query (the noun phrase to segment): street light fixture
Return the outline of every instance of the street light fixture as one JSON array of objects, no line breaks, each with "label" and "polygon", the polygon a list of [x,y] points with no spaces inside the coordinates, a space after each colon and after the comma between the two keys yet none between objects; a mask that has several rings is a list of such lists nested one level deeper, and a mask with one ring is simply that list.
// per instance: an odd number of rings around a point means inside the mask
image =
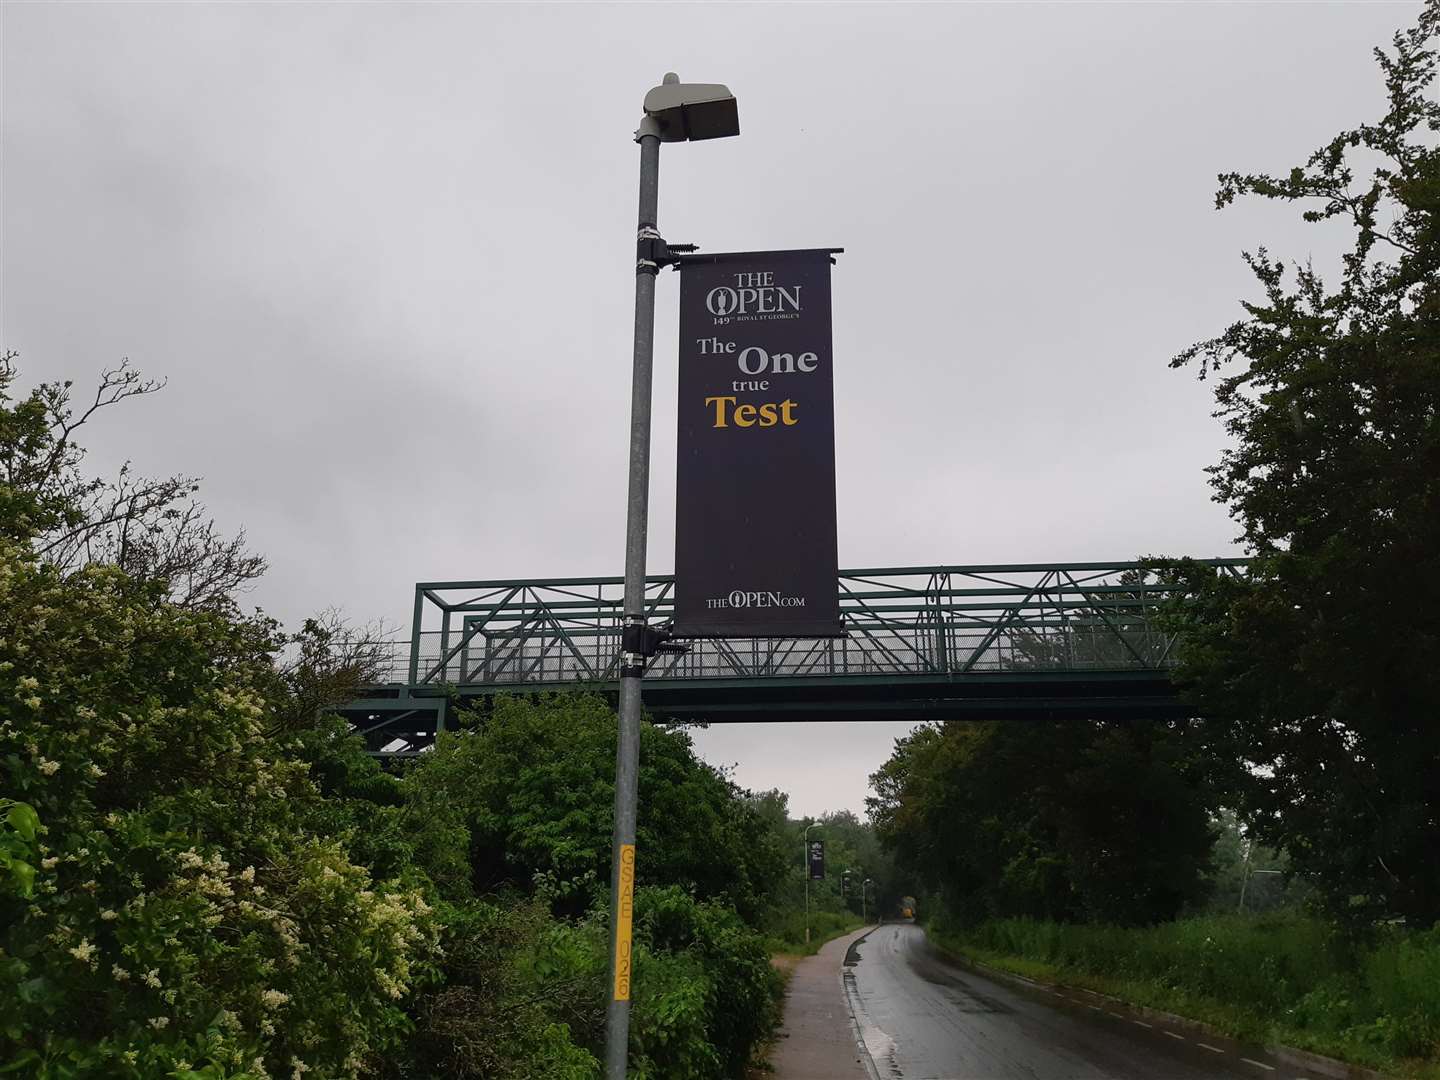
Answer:
[{"label": "street light fixture", "polygon": [[631,413],[619,716],[612,856],[610,995],[606,1018],[605,1077],[609,1080],[624,1080],[627,1066],[631,964],[631,937],[642,682],[647,659],[655,654],[664,635],[647,626],[644,605],[648,504],[655,285],[658,269],[678,261],[657,231],[659,143],[726,137],[739,134],[736,100],[725,87],[714,84],[683,84],[673,72],[645,96],[643,117],[635,136],[641,151],[638,217]]},{"label": "street light fixture", "polygon": [[718,84],[682,84],[672,72],[665,76],[664,82],[647,93],[643,105],[645,114],[656,121],[661,129],[661,142],[694,141],[739,135],[737,102],[726,86]]}]

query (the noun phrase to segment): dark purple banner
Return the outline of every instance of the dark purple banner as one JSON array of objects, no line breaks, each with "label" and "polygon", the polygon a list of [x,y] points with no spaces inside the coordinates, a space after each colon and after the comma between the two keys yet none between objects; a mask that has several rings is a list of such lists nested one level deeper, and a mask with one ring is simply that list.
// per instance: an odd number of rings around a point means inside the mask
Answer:
[{"label": "dark purple banner", "polygon": [[825,876],[825,852],[823,840],[809,840],[807,844],[807,857],[808,875],[811,880],[823,880]]},{"label": "dark purple banner", "polygon": [[686,256],[681,266],[677,493],[675,637],[827,637],[841,634],[837,588],[834,422],[829,249]]}]

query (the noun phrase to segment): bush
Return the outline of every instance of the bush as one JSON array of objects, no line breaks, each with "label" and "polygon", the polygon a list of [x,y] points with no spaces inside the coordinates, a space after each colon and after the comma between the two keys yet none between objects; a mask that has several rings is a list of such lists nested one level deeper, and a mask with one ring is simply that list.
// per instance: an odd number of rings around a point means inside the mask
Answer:
[{"label": "bush", "polygon": [[441,980],[420,994],[414,1006],[415,1031],[402,1048],[388,1057],[381,1074],[388,1078],[443,1078],[447,1080],[590,1080],[600,1075],[599,1059],[582,1044],[599,1045],[604,1017],[606,945],[602,927],[553,921],[540,903],[508,904],[471,900],[453,904],[441,903],[437,910],[443,926]]},{"label": "bush", "polygon": [[638,889],[635,899],[636,967],[631,1054],[636,1076],[668,1080],[699,1080],[741,1075],[755,1047],[775,1026],[783,984],[773,967],[763,938],[747,926],[732,908],[718,903],[698,901],[678,887]]},{"label": "bush", "polygon": [[274,634],[269,623],[175,607],[154,587],[109,566],[67,573],[39,564],[24,546],[0,539],[0,771],[5,793],[32,806],[41,822],[32,895],[0,893],[0,1057],[23,1075],[97,1077],[288,1075],[302,1066],[324,1076],[358,1076],[369,1057],[395,1046],[407,1025],[402,999],[432,973],[437,927],[419,890],[377,879],[309,827],[320,793],[270,729]]}]

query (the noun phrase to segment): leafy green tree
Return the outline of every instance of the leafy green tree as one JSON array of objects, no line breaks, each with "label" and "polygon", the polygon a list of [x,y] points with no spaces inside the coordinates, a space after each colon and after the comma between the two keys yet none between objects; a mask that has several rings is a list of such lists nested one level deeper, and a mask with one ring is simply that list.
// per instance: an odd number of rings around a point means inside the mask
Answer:
[{"label": "leafy green tree", "polygon": [[[46,563],[70,572],[91,565],[116,565],[133,578],[160,583],[169,602],[183,607],[237,613],[235,595],[264,573],[266,562],[246,549],[244,533],[228,538],[220,534],[194,496],[199,487],[195,478],[183,475],[155,478],[136,476],[128,463],[109,481],[87,476],[81,468],[86,454],[78,439],[82,428],[99,414],[126,401],[154,394],[164,383],[145,379],[126,362],[103,373],[92,400],[78,407],[73,403],[72,382],[44,383],[0,413],[0,533],[21,541]],[[7,390],[15,382],[17,353],[0,354],[0,381]]]},{"label": "leafy green tree", "polygon": [[[502,698],[468,730],[445,734],[416,767],[406,784],[412,820],[468,830],[471,883],[479,895],[507,886],[527,891],[543,887],[555,901],[557,913],[579,914],[608,893],[616,727],[615,713],[601,697],[577,695]],[[701,898],[725,899],[753,925],[768,906],[770,892],[784,871],[759,814],[730,781],[696,757],[688,735],[647,724],[642,727],[637,835],[637,884],[680,885]]]},{"label": "leafy green tree", "polygon": [[1177,355],[1171,366],[1198,362],[1201,376],[1218,375],[1214,396],[1231,445],[1210,470],[1217,500],[1227,504],[1255,558],[1245,579],[1218,576],[1193,563],[1172,563],[1166,572],[1184,587],[1172,624],[1182,632],[1180,675],[1205,713],[1228,725],[1233,747],[1250,763],[1238,806],[1259,841],[1285,851],[1296,869],[1320,886],[1334,910],[1362,919],[1395,912],[1427,925],[1440,918],[1440,727],[1440,387],[1440,105],[1427,95],[1436,74],[1440,0],[1428,0],[1415,26],[1394,36],[1392,51],[1376,50],[1388,94],[1388,110],[1378,122],[1347,129],[1283,176],[1222,174],[1217,208],[1248,194],[1301,205],[1305,222],[1348,228],[1352,239],[1331,279],[1309,262],[1288,266],[1262,248],[1246,256],[1263,296],[1244,303],[1245,318]]},{"label": "leafy green tree", "polygon": [[968,923],[1011,914],[1058,920],[1145,924],[1169,918],[1205,894],[1213,836],[1208,819],[1213,794],[1187,726],[1147,721],[1111,723],[1072,720],[1056,722],[955,722],[919,728],[897,744],[894,754],[872,778],[871,814],[881,840],[894,852],[897,863],[936,896],[949,913]]}]

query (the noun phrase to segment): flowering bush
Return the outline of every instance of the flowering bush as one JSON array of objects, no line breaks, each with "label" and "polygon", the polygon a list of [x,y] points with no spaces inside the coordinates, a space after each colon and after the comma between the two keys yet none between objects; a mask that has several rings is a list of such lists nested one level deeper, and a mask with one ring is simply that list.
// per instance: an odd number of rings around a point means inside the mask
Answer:
[{"label": "flowering bush", "polygon": [[114,567],[91,567],[67,575],[39,563],[24,545],[0,539],[0,765],[4,794],[38,813],[33,886],[0,892],[0,1059],[35,1077],[314,1077],[358,1075],[368,1057],[391,1046],[405,1030],[404,997],[433,970],[437,925],[418,891],[372,880],[337,843],[316,837],[307,826],[319,796],[306,771],[270,731],[273,631],[269,624],[178,608]]}]

